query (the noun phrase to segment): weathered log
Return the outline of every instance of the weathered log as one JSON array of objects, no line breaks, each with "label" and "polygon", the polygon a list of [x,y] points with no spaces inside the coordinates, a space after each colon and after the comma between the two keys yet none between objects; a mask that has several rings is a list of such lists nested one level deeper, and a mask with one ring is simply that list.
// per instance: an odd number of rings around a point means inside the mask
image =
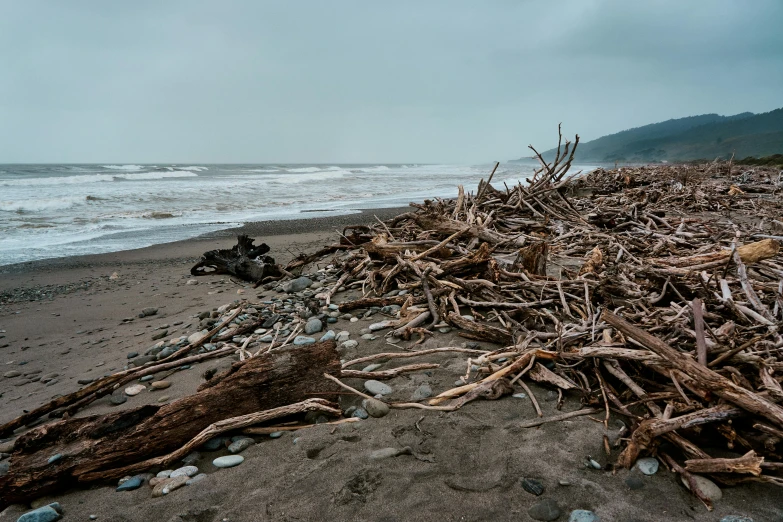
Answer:
[{"label": "weathered log", "polygon": [[461,231],[463,236],[474,237],[494,245],[502,243],[508,243],[522,246],[525,240],[521,238],[508,237],[488,228],[477,225],[469,225],[465,223],[438,216],[425,214],[416,214],[414,218],[417,224],[422,228],[426,230],[433,230],[446,235],[451,235]]},{"label": "weathered log", "polygon": [[[130,465],[166,455],[182,447],[208,427],[223,420],[289,405],[310,398],[334,398],[339,387],[323,377],[324,372],[339,375],[341,368],[334,341],[329,341],[309,346],[284,349],[236,363],[226,372],[207,381],[197,393],[162,406],[149,405],[111,414],[63,420],[34,429],[17,439],[11,459],[9,472],[0,479],[0,509],[11,503],[28,502],[37,497],[71,486],[76,482],[87,482],[99,477],[103,479],[120,478]],[[61,458],[51,463],[47,462],[51,456],[60,454]]]},{"label": "weathered log", "polygon": [[493,342],[503,345],[507,345],[513,342],[512,335],[506,330],[486,324],[480,323],[467,319],[453,312],[448,315],[448,322],[460,329],[459,335],[463,337],[476,340]]},{"label": "weathered log", "polygon": [[[656,337],[629,323],[623,319],[608,311],[604,311],[602,317],[605,321],[614,327],[624,335],[634,339],[650,350],[656,353],[674,365],[680,371],[689,377],[700,387],[728,401],[750,413],[764,417],[779,426],[783,426],[783,410],[780,406],[749,390],[740,386],[723,376],[703,366],[688,356],[674,349]],[[621,458],[622,463],[627,467],[633,464],[639,452],[649,441],[645,431],[640,427],[636,431],[632,440]]]},{"label": "weathered log", "polygon": [[690,459],[685,462],[685,469],[690,472],[697,473],[732,473],[751,474],[755,476],[760,476],[762,471],[761,467],[764,462],[764,458],[759,456],[752,450],[741,457],[737,458]]},{"label": "weathered log", "polygon": [[[773,239],[765,239],[760,241],[739,246],[737,250],[743,263],[753,263],[776,256],[780,250],[780,242]],[[732,249],[727,249],[716,252],[687,257],[667,258],[662,258],[651,260],[653,263],[666,265],[676,267],[686,267],[718,262],[724,262],[728,261],[732,254]]]},{"label": "weathered log", "polygon": [[256,282],[260,281],[267,277],[279,277],[281,273],[280,269],[275,263],[274,259],[265,255],[271,249],[264,243],[257,246],[253,245],[254,240],[246,235],[240,235],[237,239],[237,245],[229,249],[212,250],[204,253],[201,260],[191,268],[191,275],[197,276],[213,274],[230,274],[247,281]]},{"label": "weathered log", "polygon": [[453,252],[444,246],[439,247],[439,242],[435,241],[393,242],[389,242],[385,234],[381,234],[376,236],[369,242],[362,244],[363,247],[372,258],[393,261],[397,258],[395,257],[407,251],[421,253],[431,250],[433,246],[438,248],[428,254],[434,257],[449,258]]},{"label": "weathered log", "polygon": [[546,276],[546,271],[548,255],[548,244],[544,241],[542,241],[519,249],[516,260],[513,265],[513,269],[517,271],[521,269],[530,274],[535,275]]}]

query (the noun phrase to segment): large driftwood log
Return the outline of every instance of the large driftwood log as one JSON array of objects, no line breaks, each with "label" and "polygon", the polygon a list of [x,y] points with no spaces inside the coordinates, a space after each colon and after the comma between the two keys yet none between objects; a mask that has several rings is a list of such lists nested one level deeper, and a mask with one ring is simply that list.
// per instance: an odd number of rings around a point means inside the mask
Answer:
[{"label": "large driftwood log", "polygon": [[237,239],[237,245],[229,249],[221,249],[209,251],[203,254],[202,259],[191,268],[191,274],[195,276],[214,274],[229,274],[234,275],[244,280],[255,282],[261,281],[267,277],[279,277],[282,273],[272,257],[264,255],[271,249],[264,243],[257,246],[253,245],[254,240],[246,235],[240,235]]},{"label": "large driftwood log", "polygon": [[[341,367],[333,340],[308,346],[281,350],[236,363],[226,372],[216,376],[202,385],[197,393],[162,406],[149,405],[111,414],[64,420],[36,428],[16,440],[8,474],[0,478],[0,510],[10,503],[28,502],[35,498],[71,486],[76,482],[120,478],[135,464],[167,455],[179,449],[207,428],[223,420],[281,407],[312,398],[334,399],[339,389],[333,382],[323,378],[324,373],[340,375]],[[54,462],[48,462],[53,455],[62,455]]]},{"label": "large driftwood log", "polygon": [[[737,250],[743,263],[753,263],[776,256],[780,250],[780,242],[773,239],[765,239],[760,241],[739,246]],[[660,258],[651,260],[654,264],[661,264],[676,267],[686,267],[718,262],[727,262],[732,254],[732,249],[726,249],[715,252],[687,257]]]}]

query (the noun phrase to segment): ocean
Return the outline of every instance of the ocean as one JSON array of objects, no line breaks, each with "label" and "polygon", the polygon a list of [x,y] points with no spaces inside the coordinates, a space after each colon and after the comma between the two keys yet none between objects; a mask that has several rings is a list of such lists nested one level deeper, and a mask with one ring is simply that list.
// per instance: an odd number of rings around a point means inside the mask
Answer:
[{"label": "ocean", "polygon": [[[432,165],[410,164],[332,165],[27,165],[0,165],[0,265],[57,257],[120,251],[180,240],[253,221],[291,219],[353,213],[360,209],[395,207],[433,197],[456,197],[458,184],[463,184],[467,190],[475,190],[480,179],[488,176],[492,165]],[[502,189],[504,181],[510,187],[532,174],[534,165],[510,163],[500,165],[493,181],[494,186]]]}]

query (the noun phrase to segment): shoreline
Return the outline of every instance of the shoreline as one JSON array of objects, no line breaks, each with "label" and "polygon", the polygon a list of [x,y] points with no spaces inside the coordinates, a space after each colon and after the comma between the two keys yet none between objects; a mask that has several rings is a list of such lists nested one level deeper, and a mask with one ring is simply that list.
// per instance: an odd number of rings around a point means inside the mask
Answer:
[{"label": "shoreline", "polygon": [[[205,251],[217,248],[231,248],[237,235],[246,234],[256,239],[257,243],[265,242],[265,238],[296,234],[308,234],[332,232],[345,226],[360,224],[375,221],[374,215],[383,220],[389,219],[409,210],[409,206],[373,209],[357,209],[359,213],[343,214],[330,216],[249,222],[237,227],[231,227],[201,234],[188,239],[156,244],[140,248],[93,254],[57,257],[23,262],[0,266],[0,292],[4,290],[6,276],[17,276],[32,272],[106,266],[118,263],[142,263],[154,261],[188,261],[199,258]],[[227,240],[231,240],[231,244],[224,244]]]}]

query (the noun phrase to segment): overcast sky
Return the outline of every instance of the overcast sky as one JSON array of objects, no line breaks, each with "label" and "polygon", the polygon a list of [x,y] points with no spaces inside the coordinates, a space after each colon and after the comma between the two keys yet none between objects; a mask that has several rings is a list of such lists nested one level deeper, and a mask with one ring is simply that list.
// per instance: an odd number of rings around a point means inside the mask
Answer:
[{"label": "overcast sky", "polygon": [[530,143],[544,149],[552,145],[558,122],[563,122],[565,132],[589,140],[627,128],[683,116],[707,113],[765,112],[783,106],[783,0],[630,1],[626,0],[325,1],[199,0],[0,0],[0,162],[311,162],[417,162],[480,163],[521,157]]}]

